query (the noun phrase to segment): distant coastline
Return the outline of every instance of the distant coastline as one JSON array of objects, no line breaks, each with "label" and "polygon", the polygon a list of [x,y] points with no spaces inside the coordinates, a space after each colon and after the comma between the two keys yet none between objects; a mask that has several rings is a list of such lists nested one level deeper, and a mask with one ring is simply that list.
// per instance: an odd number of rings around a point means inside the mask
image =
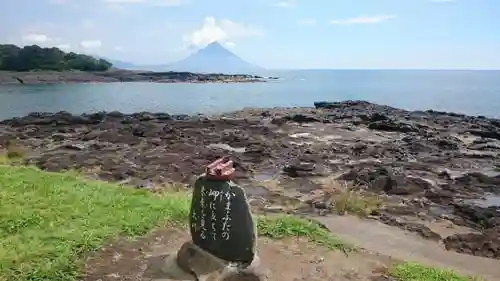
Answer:
[{"label": "distant coastline", "polygon": [[[12,44],[0,44],[0,85],[13,84],[31,85],[46,84],[91,83],[134,82],[177,83],[235,83],[266,82],[259,76],[244,74],[225,74],[221,72],[232,73],[234,71],[190,71],[164,71],[160,72],[141,70],[128,70],[117,67],[107,60],[73,52],[67,53],[57,48],[43,48],[37,45],[20,47]],[[211,52],[220,53],[230,57],[235,56],[223,48],[217,42],[204,49],[205,56],[211,57]],[[209,65],[216,65],[220,60],[219,56]],[[201,63],[194,61],[195,66]],[[189,70],[183,67],[178,69]]]},{"label": "distant coastline", "polygon": [[173,71],[165,72],[136,71],[117,69],[112,69],[107,71],[87,71],[69,70],[61,71],[39,70],[23,72],[9,71],[0,71],[0,85],[11,85],[20,84],[29,85],[52,84],[89,83],[105,83],[128,82],[176,83],[246,83],[265,82],[266,80],[261,76],[242,74],[207,74],[187,72],[177,72]]}]

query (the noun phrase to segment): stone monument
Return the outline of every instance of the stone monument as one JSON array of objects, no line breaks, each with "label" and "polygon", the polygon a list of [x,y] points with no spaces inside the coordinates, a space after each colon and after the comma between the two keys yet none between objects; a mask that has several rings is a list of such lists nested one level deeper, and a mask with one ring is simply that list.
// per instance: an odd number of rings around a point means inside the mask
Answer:
[{"label": "stone monument", "polygon": [[[221,158],[207,166],[206,172],[197,179],[194,185],[189,221],[191,240],[183,244],[176,254],[175,265],[173,265],[173,256],[166,260],[167,264],[164,271],[175,271],[180,269],[191,276],[191,280],[206,281],[260,281],[267,280],[269,273],[264,271],[256,254],[257,231],[244,190],[231,181],[234,171],[233,162],[226,158]],[[178,278],[174,280],[187,280]]]}]

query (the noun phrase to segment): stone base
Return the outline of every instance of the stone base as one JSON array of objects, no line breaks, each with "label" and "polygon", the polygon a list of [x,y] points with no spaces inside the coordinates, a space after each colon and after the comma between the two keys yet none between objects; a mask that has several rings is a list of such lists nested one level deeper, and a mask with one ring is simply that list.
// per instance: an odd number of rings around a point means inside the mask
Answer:
[{"label": "stone base", "polygon": [[264,271],[257,256],[252,263],[252,264],[245,268],[240,268],[218,258],[198,247],[193,242],[189,241],[189,242],[184,243],[177,253],[177,264],[184,272],[189,273],[194,276],[200,281],[264,281],[268,279],[269,272]]}]

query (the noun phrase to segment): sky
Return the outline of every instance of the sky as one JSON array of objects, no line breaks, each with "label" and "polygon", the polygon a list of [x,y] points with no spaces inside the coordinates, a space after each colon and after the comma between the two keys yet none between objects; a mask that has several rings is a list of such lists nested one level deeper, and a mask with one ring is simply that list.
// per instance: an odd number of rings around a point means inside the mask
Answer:
[{"label": "sky", "polygon": [[2,0],[0,16],[0,43],[23,45],[57,46],[63,50],[97,55],[138,64],[162,64],[178,60],[213,41],[218,41],[243,59],[269,69],[374,69],[500,69],[500,0],[275,0]]}]

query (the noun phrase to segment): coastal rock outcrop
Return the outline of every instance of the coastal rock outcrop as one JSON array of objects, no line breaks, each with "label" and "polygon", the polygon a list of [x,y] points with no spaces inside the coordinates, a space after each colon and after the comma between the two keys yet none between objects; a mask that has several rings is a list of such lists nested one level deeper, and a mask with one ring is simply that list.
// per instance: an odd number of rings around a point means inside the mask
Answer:
[{"label": "coastal rock outcrop", "polygon": [[[385,208],[383,222],[420,233],[431,239],[439,239],[423,228],[394,221],[391,217],[413,216],[453,221],[458,224],[477,229],[489,239],[486,231],[498,226],[500,215],[495,210],[496,205],[483,208],[475,205],[470,201],[492,194],[500,194],[500,141],[497,137],[500,121],[480,116],[476,117],[435,111],[409,111],[362,101],[316,102],[314,108],[247,109],[213,116],[192,116],[145,112],[133,114],[114,112],[100,112],[77,115],[68,112],[48,113],[34,113],[0,122],[0,145],[5,151],[20,147],[24,151],[23,162],[51,171],[76,169],[95,177],[119,182],[125,185],[154,190],[173,182],[189,183],[193,175],[203,172],[205,165],[224,155],[231,156],[237,168],[234,180],[244,188],[255,190],[255,181],[276,181],[275,186],[264,192],[259,192],[256,199],[267,209],[274,209],[268,203],[280,205],[279,209],[284,211],[286,202],[303,203],[311,199],[311,194],[339,188],[334,184],[318,185],[318,180],[346,181],[357,189],[382,197],[392,205]],[[477,238],[461,239],[460,246],[449,237],[449,249],[474,247]],[[468,251],[479,255],[485,251]]]}]

